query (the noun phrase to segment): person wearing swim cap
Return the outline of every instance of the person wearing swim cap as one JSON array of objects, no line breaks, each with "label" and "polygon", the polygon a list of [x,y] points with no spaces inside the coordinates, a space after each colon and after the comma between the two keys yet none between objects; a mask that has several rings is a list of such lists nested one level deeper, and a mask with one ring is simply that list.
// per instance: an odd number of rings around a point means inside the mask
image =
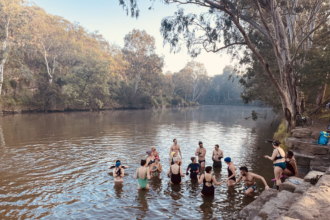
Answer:
[{"label": "person wearing swim cap", "polygon": [[[123,165],[120,166],[122,167],[120,168],[125,169],[129,168],[129,166]],[[113,166],[109,166],[109,169],[112,169],[116,167],[116,165],[111,165]],[[116,160],[116,164],[118,162],[122,162],[120,160]]]},{"label": "person wearing swim cap", "polygon": [[195,156],[198,156],[198,161],[201,167],[201,168],[205,168],[205,160],[206,150],[203,146],[203,145],[202,141],[199,141],[199,147],[196,149]]},{"label": "person wearing swim cap", "polygon": [[117,162],[116,163],[115,168],[113,170],[113,176],[115,179],[114,178],[115,183],[118,183],[123,182],[124,173],[124,169],[122,169],[121,164],[121,162],[119,161]]},{"label": "person wearing swim cap", "polygon": [[228,173],[227,186],[234,186],[236,182],[236,170],[235,166],[232,162],[230,157],[226,157],[224,160],[225,162],[228,166]]},{"label": "person wearing swim cap", "polygon": [[[173,165],[175,163],[173,159],[174,157],[178,157],[177,153],[176,152],[172,152],[171,155],[170,165]],[[180,167],[182,165],[182,161],[180,157],[180,161],[179,159],[180,162],[179,163]]]}]

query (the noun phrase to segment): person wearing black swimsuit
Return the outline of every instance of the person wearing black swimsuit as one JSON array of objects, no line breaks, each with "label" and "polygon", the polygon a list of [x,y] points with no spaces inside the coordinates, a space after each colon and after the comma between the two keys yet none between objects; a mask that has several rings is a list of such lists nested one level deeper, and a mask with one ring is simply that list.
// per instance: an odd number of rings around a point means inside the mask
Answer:
[{"label": "person wearing black swimsuit", "polygon": [[299,177],[299,173],[298,173],[296,161],[294,157],[294,153],[292,151],[288,151],[286,155],[286,168],[283,172],[283,174],[287,175],[288,176],[294,176]]},{"label": "person wearing black swimsuit", "polygon": [[201,195],[204,196],[214,196],[214,185],[219,185],[225,181],[220,182],[218,183],[215,178],[211,173],[212,172],[212,168],[211,166],[207,166],[205,169],[206,173],[201,175],[200,178],[198,175],[198,180],[199,184],[203,183],[203,188],[201,192]]},{"label": "person wearing black swimsuit", "polygon": [[234,165],[231,161],[231,158],[230,157],[226,157],[224,160],[225,162],[228,166],[228,173],[227,186],[234,186],[236,182],[236,169]]},{"label": "person wearing black swimsuit", "polygon": [[184,177],[183,171],[181,166],[179,165],[180,161],[180,158],[176,157],[173,158],[174,164],[175,165],[171,165],[169,169],[167,174],[171,179],[171,184],[182,184],[181,176],[182,177]]},{"label": "person wearing black swimsuit", "polygon": [[147,165],[149,169],[149,171],[152,170],[155,162],[155,157],[153,155],[151,150],[150,150],[146,152],[148,155],[147,161]]},{"label": "person wearing black swimsuit", "polygon": [[197,179],[197,175],[199,174],[200,170],[200,166],[197,162],[196,157],[191,157],[191,159],[192,163],[189,164],[186,171],[186,175],[188,175],[189,174],[188,171],[190,170],[190,178],[193,179]]}]

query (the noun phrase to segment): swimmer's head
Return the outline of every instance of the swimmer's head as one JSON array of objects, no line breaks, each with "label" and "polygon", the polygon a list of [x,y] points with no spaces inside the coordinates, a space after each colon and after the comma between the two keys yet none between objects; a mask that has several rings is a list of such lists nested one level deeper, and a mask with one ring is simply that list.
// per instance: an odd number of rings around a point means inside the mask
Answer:
[{"label": "swimmer's head", "polygon": [[211,166],[207,166],[205,169],[206,173],[211,173],[212,171],[212,167]]},{"label": "swimmer's head", "polygon": [[178,157],[174,157],[173,160],[174,163],[180,162],[179,161],[180,158]]},{"label": "swimmer's head", "polygon": [[244,166],[243,166],[241,167],[240,168],[240,172],[242,176],[246,176],[247,171],[248,173],[248,168]]},{"label": "swimmer's head", "polygon": [[160,160],[159,157],[155,157],[155,161],[156,159],[159,163]]},{"label": "swimmer's head", "polygon": [[156,151],[156,148],[154,146],[150,149],[153,151]]},{"label": "swimmer's head", "polygon": [[278,147],[280,146],[281,142],[278,140],[274,140],[272,143],[273,146]]},{"label": "swimmer's head", "polygon": [[219,149],[219,145],[217,144],[215,144],[215,149]]},{"label": "swimmer's head", "polygon": [[173,139],[173,141],[176,145],[177,142],[177,139]]},{"label": "swimmer's head", "polygon": [[198,143],[200,147],[203,147],[203,143],[204,142],[200,141]]},{"label": "swimmer's head", "polygon": [[151,150],[150,150],[146,152],[148,155],[149,156],[151,156],[152,152]]},{"label": "swimmer's head", "polygon": [[145,166],[146,162],[146,160],[145,159],[141,159],[141,164],[140,162],[141,166]]},{"label": "swimmer's head", "polygon": [[227,164],[231,162],[231,158],[230,157],[226,157],[224,160]]},{"label": "swimmer's head", "polygon": [[176,156],[176,152],[172,152],[172,154],[171,152],[172,158]]},{"label": "swimmer's head", "polygon": [[196,157],[191,157],[191,161],[194,163],[196,163]]},{"label": "swimmer's head", "polygon": [[287,154],[287,158],[291,159],[294,155],[295,154],[291,151],[288,151]]},{"label": "swimmer's head", "polygon": [[121,164],[121,162],[119,161],[116,162],[116,167],[118,168]]}]

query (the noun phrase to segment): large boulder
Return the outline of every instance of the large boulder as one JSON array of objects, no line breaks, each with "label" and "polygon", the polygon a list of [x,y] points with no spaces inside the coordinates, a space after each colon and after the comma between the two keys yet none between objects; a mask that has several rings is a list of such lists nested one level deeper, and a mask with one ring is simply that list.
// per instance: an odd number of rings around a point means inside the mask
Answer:
[{"label": "large boulder", "polygon": [[298,185],[294,191],[294,193],[301,194],[303,194],[313,185],[309,182],[303,182],[302,184]]},{"label": "large boulder", "polygon": [[326,171],[325,173],[326,175],[330,175],[330,166]]},{"label": "large boulder", "polygon": [[276,197],[278,193],[278,191],[274,189],[270,189],[268,190],[264,190],[258,198],[254,201],[245,207],[240,211],[239,217],[243,219],[250,220],[254,219],[254,217],[256,217],[261,209],[262,209],[263,205],[267,202],[272,198]]},{"label": "large boulder", "polygon": [[299,198],[297,202],[292,205],[285,216],[302,220],[312,220],[316,219],[321,220],[328,220],[330,217],[330,175],[324,175],[318,182],[315,187],[310,187],[307,192],[303,194],[301,198]]},{"label": "large boulder", "polygon": [[291,130],[292,137],[301,138],[310,138],[312,131],[311,129],[307,128],[296,128]]},{"label": "large boulder", "polygon": [[[293,193],[296,189],[298,186],[302,184],[304,180],[300,178],[296,177],[290,177],[287,179],[280,185],[279,190],[281,193],[284,190],[288,191]],[[296,184],[289,180],[292,180],[297,181],[301,184]]]},{"label": "large boulder", "polygon": [[315,155],[326,155],[329,153],[329,149],[330,147],[325,145],[318,145],[315,143],[310,139],[305,139],[301,138],[301,139],[291,137],[286,139],[286,143],[287,145],[290,149],[291,150],[297,153],[299,153],[312,156]]},{"label": "large boulder", "polygon": [[296,160],[298,166],[307,167],[309,168],[311,161],[311,160],[315,158],[315,156],[312,156],[304,154],[298,153],[294,151],[294,156]]},{"label": "large boulder", "polygon": [[323,172],[327,171],[328,167],[329,169],[330,163],[330,155],[326,155],[324,156],[318,156],[312,159],[310,163],[310,166],[312,170],[315,170]]},{"label": "large boulder", "polygon": [[317,141],[320,134],[320,131],[313,131],[311,134],[311,138],[316,141]]},{"label": "large boulder", "polygon": [[277,220],[299,220],[299,219],[287,217],[288,216],[282,216],[276,219]]},{"label": "large boulder", "polygon": [[325,172],[315,171],[311,171],[304,177],[304,181],[306,182],[310,182],[311,178],[313,178],[317,176],[318,175],[323,175],[324,173]]}]

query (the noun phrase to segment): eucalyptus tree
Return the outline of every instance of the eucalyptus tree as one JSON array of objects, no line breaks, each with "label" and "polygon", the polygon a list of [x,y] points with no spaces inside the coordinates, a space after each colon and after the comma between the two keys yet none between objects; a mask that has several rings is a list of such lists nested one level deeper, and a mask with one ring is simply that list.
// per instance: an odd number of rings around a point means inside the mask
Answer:
[{"label": "eucalyptus tree", "polygon": [[[249,49],[250,53],[255,56],[269,78],[280,98],[288,130],[295,127],[295,115],[300,112],[301,106],[297,78],[298,73],[295,67],[304,64],[304,54],[298,59],[298,55],[302,53],[306,54],[313,46],[313,35],[322,28],[329,18],[329,2],[326,0],[164,0],[165,3],[185,4],[207,9],[209,11],[198,15],[193,13],[187,14],[181,9],[173,16],[164,18],[161,25],[161,32],[163,36],[164,42],[170,44],[172,50],[179,50],[181,46],[185,44],[190,54],[195,57],[199,55],[202,49],[211,52],[217,53],[224,50],[233,54],[233,56],[238,56],[238,49]],[[271,44],[276,61],[280,77],[276,77],[273,70],[256,48],[248,35],[252,32],[258,32],[264,36]],[[138,16],[139,12],[136,0],[124,1],[126,0],[119,0],[119,3],[126,9],[130,9],[132,16]]]}]

